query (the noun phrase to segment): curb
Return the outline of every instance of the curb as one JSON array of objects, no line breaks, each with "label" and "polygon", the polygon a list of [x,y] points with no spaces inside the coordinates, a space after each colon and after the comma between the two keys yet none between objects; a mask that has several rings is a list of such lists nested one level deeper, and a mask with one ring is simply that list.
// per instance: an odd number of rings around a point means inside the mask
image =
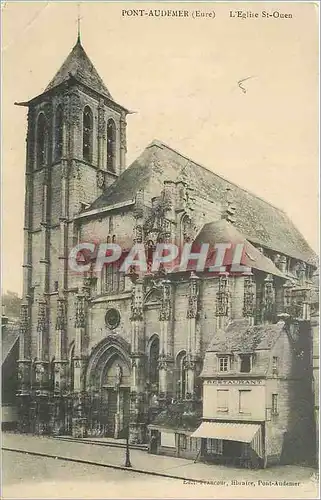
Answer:
[{"label": "curb", "polygon": [[106,468],[110,468],[129,472],[133,472],[142,474],[168,478],[182,480],[186,480],[201,483],[207,482],[207,480],[195,479],[187,477],[174,475],[166,473],[150,471],[142,469],[138,469],[134,467],[127,467],[118,465],[108,464],[87,460],[61,456],[57,455],[51,455],[47,453],[29,451],[25,450],[4,447],[0,448],[4,451],[14,452],[29,455],[39,456],[49,458],[84,464],[88,465],[92,465]]}]

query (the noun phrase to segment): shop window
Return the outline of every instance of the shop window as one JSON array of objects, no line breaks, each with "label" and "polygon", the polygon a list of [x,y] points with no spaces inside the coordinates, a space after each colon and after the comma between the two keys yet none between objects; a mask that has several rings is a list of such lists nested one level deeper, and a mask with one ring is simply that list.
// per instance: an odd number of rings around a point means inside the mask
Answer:
[{"label": "shop window", "polygon": [[250,373],[251,371],[252,365],[251,367],[252,363],[251,355],[240,355],[240,372],[245,373]]},{"label": "shop window", "polygon": [[272,415],[278,415],[278,394],[272,394]]},{"label": "shop window", "polygon": [[229,357],[227,356],[220,356],[218,359],[218,366],[219,372],[228,372],[229,370]]},{"label": "shop window", "polygon": [[223,453],[223,440],[215,439],[207,439],[207,452],[210,454],[222,455]]},{"label": "shop window", "polygon": [[197,443],[197,439],[195,438],[190,437],[189,440],[189,448],[191,452],[196,451],[198,450]]},{"label": "shop window", "polygon": [[176,447],[175,438],[175,433],[161,432],[161,446],[166,447],[174,448]]},{"label": "shop window", "polygon": [[239,413],[248,414],[250,414],[251,404],[251,390],[239,390]]},{"label": "shop window", "polygon": [[217,408],[218,412],[228,412],[228,406],[229,390],[218,389],[217,392]]},{"label": "shop window", "polygon": [[184,434],[180,434],[180,449],[182,450],[186,450],[187,448],[187,436]]}]

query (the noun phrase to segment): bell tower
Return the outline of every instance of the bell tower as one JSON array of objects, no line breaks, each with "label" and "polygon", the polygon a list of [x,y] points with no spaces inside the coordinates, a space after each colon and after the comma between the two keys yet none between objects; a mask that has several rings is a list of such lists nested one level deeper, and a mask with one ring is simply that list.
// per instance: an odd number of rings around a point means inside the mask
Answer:
[{"label": "bell tower", "polygon": [[[68,251],[72,246],[75,238],[74,217],[104,192],[117,178],[125,168],[126,156],[126,117],[129,111],[114,100],[86,53],[78,36],[77,42],[60,68],[43,93],[28,101],[14,104],[28,107],[25,204],[24,249],[24,279],[19,366],[21,422],[34,421],[39,433],[45,432],[50,422],[47,409],[50,390],[63,391],[65,387],[65,373],[68,360],[68,348],[74,337],[74,327],[67,319],[70,314],[74,315],[73,287],[68,272]],[[30,407],[36,408],[36,416],[30,416]],[[30,403],[36,397],[36,404]]]}]

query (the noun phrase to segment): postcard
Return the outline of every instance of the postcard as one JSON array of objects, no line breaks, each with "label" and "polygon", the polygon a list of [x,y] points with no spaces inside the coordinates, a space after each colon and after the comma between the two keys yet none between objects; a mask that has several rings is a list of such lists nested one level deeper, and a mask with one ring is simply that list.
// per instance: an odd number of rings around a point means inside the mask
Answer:
[{"label": "postcard", "polygon": [[319,135],[319,6],[312,2],[114,2],[1,1],[2,29],[2,438],[2,498],[236,498],[318,498],[319,486]]}]

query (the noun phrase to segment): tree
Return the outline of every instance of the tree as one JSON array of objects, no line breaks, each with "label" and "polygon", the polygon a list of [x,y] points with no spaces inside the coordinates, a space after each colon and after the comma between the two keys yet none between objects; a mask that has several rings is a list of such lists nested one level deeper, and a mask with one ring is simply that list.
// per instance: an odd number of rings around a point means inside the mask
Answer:
[{"label": "tree", "polygon": [[2,294],[2,305],[3,309],[2,313],[10,318],[19,318],[20,314],[20,308],[22,299],[21,299],[17,293],[10,291],[5,292],[7,293]]}]

